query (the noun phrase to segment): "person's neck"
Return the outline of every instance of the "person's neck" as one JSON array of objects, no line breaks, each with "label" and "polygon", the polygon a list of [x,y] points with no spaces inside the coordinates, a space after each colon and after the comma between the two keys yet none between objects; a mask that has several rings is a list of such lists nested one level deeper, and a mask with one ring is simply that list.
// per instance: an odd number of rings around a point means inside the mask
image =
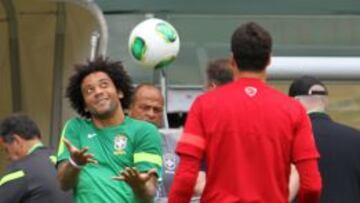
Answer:
[{"label": "person's neck", "polygon": [[307,110],[307,114],[318,113],[326,113],[325,108],[321,107],[316,107],[318,108],[312,108]]},{"label": "person's neck", "polygon": [[248,78],[259,79],[265,82],[266,81],[267,75],[265,71],[256,72],[248,71],[238,71],[234,74],[235,80],[237,80],[243,78]]},{"label": "person's neck", "polygon": [[93,117],[93,121],[96,127],[99,128],[104,128],[114,126],[120,124],[124,121],[125,117],[125,116],[122,110],[120,109],[118,109],[111,117],[103,119]]}]

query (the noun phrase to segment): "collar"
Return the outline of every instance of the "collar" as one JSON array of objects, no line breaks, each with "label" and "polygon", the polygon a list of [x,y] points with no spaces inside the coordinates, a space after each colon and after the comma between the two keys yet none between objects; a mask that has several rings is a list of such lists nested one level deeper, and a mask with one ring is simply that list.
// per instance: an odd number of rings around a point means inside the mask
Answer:
[{"label": "collar", "polygon": [[27,153],[29,155],[30,154],[39,148],[43,147],[44,145],[42,143],[38,143],[34,145],[33,145]]},{"label": "collar", "polygon": [[313,118],[317,118],[331,120],[330,116],[328,115],[324,112],[310,112],[308,113],[309,117],[313,119]]},{"label": "collar", "polygon": [[235,80],[235,83],[239,84],[254,85],[264,85],[266,84],[264,80],[263,82],[263,80],[259,78],[243,77],[241,78],[237,78],[239,79]]}]

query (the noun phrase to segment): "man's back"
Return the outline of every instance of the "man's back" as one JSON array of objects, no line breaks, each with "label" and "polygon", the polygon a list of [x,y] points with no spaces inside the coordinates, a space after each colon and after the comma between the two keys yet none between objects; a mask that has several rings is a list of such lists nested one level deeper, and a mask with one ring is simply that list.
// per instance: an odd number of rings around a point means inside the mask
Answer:
[{"label": "man's back", "polygon": [[312,122],[315,139],[318,149],[321,155],[321,159],[319,161],[319,167],[323,180],[323,188],[321,196],[321,202],[326,203],[330,202],[333,203],[345,203],[360,202],[360,132],[351,128],[332,121],[329,116],[323,113],[312,113],[310,116]]},{"label": "man's back", "polygon": [[[266,86],[262,81],[254,79],[242,79],[236,82],[209,93],[198,99],[194,105],[197,110],[197,116],[201,117],[203,122],[199,125],[206,125],[206,132],[200,132],[205,135],[206,148],[205,148],[208,184],[206,186],[202,202],[218,202],[222,201],[233,202],[287,202],[288,192],[287,186],[290,169],[290,162],[306,158],[318,157],[316,151],[311,151],[307,154],[301,151],[306,145],[296,144],[301,140],[305,141],[312,137],[309,135],[295,134],[298,127],[309,128],[309,124],[304,111],[299,104],[293,101],[286,96]],[[197,128],[198,122],[187,122],[194,127],[186,126],[186,129]]]},{"label": "man's back", "polygon": [[295,162],[300,178],[299,203],[313,203],[318,202],[321,186],[321,180],[317,164],[318,155],[315,145],[310,123],[304,109],[295,101],[265,85],[266,75],[266,68],[271,62],[272,39],[270,33],[255,22],[249,22],[238,27],[233,33],[231,39],[231,52],[230,63],[236,81],[197,98],[190,109],[184,130],[176,150],[180,157],[180,162],[178,166],[169,198],[170,202],[188,203],[191,190],[185,186],[194,184],[201,160],[205,157],[207,168],[207,183],[201,201],[206,203],[215,202],[268,203],[287,203],[288,191],[287,187],[291,162]]},{"label": "man's back", "polygon": [[70,193],[62,192],[56,177],[56,168],[50,157],[51,153],[48,149],[41,147],[22,159],[14,162],[9,165],[7,172],[7,174],[13,174],[16,178],[2,184],[0,190],[0,203],[64,203],[71,202],[71,198]]}]

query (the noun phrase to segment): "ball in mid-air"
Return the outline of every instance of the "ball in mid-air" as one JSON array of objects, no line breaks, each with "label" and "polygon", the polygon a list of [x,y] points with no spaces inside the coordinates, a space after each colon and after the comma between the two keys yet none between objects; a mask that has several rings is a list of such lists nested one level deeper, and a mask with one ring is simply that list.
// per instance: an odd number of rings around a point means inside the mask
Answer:
[{"label": "ball in mid-air", "polygon": [[138,24],[131,32],[129,39],[129,52],[134,61],[141,65],[145,67],[153,68],[157,69],[165,67],[171,63],[175,60],[179,51],[180,44],[180,40],[177,32],[173,26],[169,23],[163,20],[155,18],[150,18]]}]

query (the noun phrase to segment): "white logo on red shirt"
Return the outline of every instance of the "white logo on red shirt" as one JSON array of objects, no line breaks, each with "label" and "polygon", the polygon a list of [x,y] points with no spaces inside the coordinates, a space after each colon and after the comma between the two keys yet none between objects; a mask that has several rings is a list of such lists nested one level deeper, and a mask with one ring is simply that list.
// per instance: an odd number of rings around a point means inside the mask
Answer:
[{"label": "white logo on red shirt", "polygon": [[251,97],[255,96],[257,92],[257,89],[255,87],[249,86],[247,88],[246,86],[244,90],[247,95]]}]

